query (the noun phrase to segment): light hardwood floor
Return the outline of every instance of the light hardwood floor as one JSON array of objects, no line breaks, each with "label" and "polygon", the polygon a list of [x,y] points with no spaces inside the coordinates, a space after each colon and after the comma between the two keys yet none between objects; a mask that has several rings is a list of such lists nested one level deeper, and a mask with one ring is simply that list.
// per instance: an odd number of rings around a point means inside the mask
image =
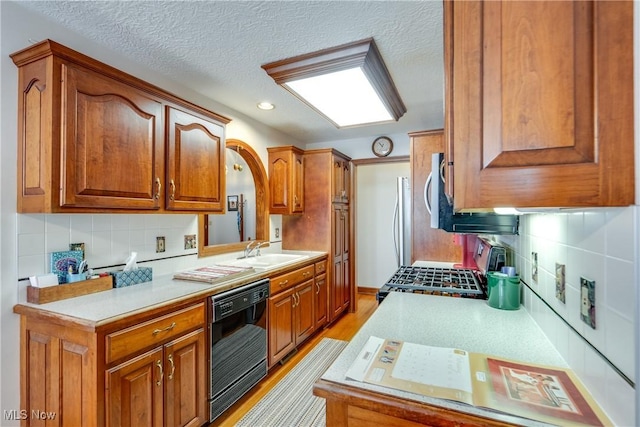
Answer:
[{"label": "light hardwood floor", "polygon": [[297,353],[284,364],[274,366],[266,377],[257,385],[210,425],[210,427],[228,427],[233,426],[264,396],[301,360],[325,337],[349,341],[377,308],[377,302],[374,295],[366,294],[358,294],[357,309],[355,313],[347,313],[328,327],[318,332],[299,347]]}]

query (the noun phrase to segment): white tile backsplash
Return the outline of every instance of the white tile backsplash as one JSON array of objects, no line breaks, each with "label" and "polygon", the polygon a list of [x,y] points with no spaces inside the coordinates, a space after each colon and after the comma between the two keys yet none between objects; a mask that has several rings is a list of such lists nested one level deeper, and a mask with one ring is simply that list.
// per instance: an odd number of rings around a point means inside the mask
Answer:
[{"label": "white tile backsplash", "polygon": [[[617,371],[618,370],[634,382],[636,377],[635,304],[638,281],[636,274],[638,267],[634,248],[640,238],[637,226],[640,210],[636,205],[625,208],[595,209],[582,212],[572,211],[566,213],[530,214],[521,217],[520,232],[516,242],[503,238],[515,252],[516,267],[526,286],[523,291],[523,304],[579,377],[589,388],[598,402],[617,426],[635,426],[635,391]],[[580,276],[596,281],[596,330],[592,329],[580,319]],[[555,297],[555,262],[565,264],[566,300],[564,304]],[[532,281],[532,254],[533,250],[538,253],[538,281]]]},{"label": "white tile backsplash", "polygon": [[[91,267],[98,269],[102,267],[123,264],[132,251],[138,252],[138,260],[142,262],[184,255],[192,255],[184,268],[189,268],[193,266],[197,249],[184,250],[184,235],[197,234],[198,226],[197,215],[189,214],[173,214],[169,215],[151,214],[75,214],[71,215],[59,214],[18,214],[18,270],[20,278],[48,273],[50,269],[49,261],[51,252],[69,250],[69,243],[85,243],[86,257]],[[161,262],[155,262],[154,275],[167,274],[175,271],[175,264],[168,259]],[[157,236],[165,236],[167,240],[166,251],[162,253],[155,253]],[[178,264],[185,263],[183,259]]]}]

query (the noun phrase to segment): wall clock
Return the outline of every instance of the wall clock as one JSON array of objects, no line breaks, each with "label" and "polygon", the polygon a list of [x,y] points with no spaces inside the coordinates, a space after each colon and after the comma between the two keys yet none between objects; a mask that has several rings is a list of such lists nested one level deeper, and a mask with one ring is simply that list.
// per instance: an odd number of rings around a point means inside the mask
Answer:
[{"label": "wall clock", "polygon": [[385,136],[382,136],[377,138],[373,141],[372,150],[375,155],[379,157],[386,157],[392,152],[393,148],[393,143],[391,139]]}]

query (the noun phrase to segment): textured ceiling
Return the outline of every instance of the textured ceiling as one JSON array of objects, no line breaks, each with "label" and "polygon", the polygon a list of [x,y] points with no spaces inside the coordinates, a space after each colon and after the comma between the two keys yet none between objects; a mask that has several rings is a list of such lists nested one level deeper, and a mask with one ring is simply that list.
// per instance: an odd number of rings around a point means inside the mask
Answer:
[{"label": "textured ceiling", "polygon": [[[25,1],[20,5],[133,60],[218,102],[307,143],[404,133],[443,126],[442,2],[438,1],[81,1]],[[260,66],[266,63],[370,37],[374,38],[407,109],[407,113],[396,123],[345,129],[338,129],[273,82]],[[277,108],[269,112],[258,110],[255,105],[262,100],[273,102]]]}]

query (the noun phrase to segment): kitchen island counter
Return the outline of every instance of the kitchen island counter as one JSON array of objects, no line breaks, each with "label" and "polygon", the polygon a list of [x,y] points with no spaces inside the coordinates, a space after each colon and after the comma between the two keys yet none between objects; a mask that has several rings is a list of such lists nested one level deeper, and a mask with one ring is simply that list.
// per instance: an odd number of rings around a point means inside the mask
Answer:
[{"label": "kitchen island counter", "polygon": [[438,347],[455,348],[526,362],[567,368],[567,364],[541,330],[525,310],[507,311],[490,308],[484,300],[465,299],[396,292],[392,292],[354,337],[345,349],[315,385],[313,393],[327,399],[327,426],[346,425],[356,420],[398,425],[413,425],[428,422],[432,425],[517,425],[545,425],[540,423],[468,405],[347,379],[346,373],[370,336]]}]

